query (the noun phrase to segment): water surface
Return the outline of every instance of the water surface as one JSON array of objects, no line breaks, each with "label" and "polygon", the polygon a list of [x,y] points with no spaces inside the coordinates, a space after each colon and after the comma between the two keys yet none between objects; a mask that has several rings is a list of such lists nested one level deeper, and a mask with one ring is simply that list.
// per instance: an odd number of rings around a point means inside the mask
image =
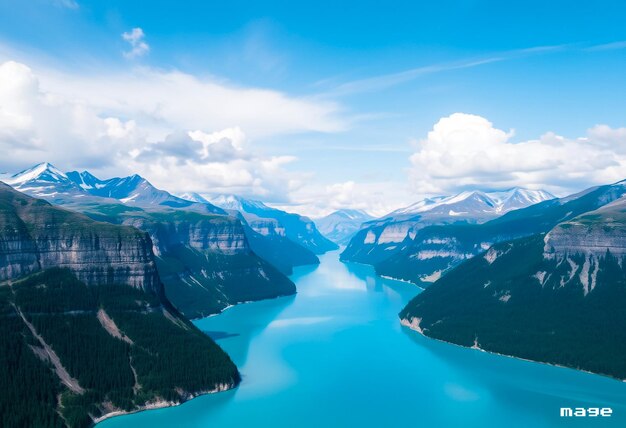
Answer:
[{"label": "water surface", "polygon": [[[399,325],[397,314],[420,290],[414,285],[376,277],[369,266],[339,263],[337,251],[322,256],[320,266],[297,268],[292,277],[299,290],[296,296],[236,306],[219,315],[197,321],[195,325],[209,334],[230,354],[242,373],[243,383],[235,390],[197,398],[178,407],[148,411],[114,418],[99,424],[99,428],[136,427],[166,428],[175,427],[394,427],[561,427],[626,426],[626,384],[596,375],[493,355],[428,339]],[[615,415],[610,419],[563,420],[559,416],[559,407],[612,407]]]}]

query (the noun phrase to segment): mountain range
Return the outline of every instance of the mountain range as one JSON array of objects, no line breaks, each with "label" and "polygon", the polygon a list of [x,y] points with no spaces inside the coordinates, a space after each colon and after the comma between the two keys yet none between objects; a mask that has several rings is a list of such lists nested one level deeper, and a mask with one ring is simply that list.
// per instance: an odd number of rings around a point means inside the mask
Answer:
[{"label": "mountain range", "polygon": [[[103,416],[181,403],[197,395],[232,388],[240,382],[240,375],[229,357],[207,336],[181,315],[169,300],[159,274],[150,236],[133,227],[95,221],[84,215],[55,206],[41,199],[34,199],[0,182],[0,389],[0,420],[3,426],[72,427],[88,427]],[[55,171],[46,171],[52,180]]]},{"label": "mountain range", "polygon": [[437,236],[443,239],[457,239],[455,246],[468,246],[477,242],[496,242],[477,255],[452,269],[410,302],[399,315],[403,324],[427,336],[466,346],[512,356],[585,370],[626,380],[626,323],[623,316],[623,308],[626,303],[626,181],[613,184],[592,188],[569,197],[547,201],[519,210],[482,225],[430,232],[429,237]]},{"label": "mountain range", "polygon": [[362,210],[350,209],[343,209],[334,212],[324,217],[315,220],[316,225],[322,234],[334,242],[340,245],[346,245],[360,228],[362,224],[375,218]]},{"label": "mountain range", "polygon": [[[286,277],[295,265],[319,263],[317,257],[305,247],[318,242],[331,249],[334,245],[321,236],[311,221],[303,217],[262,206],[273,215],[285,219],[290,236],[255,232],[245,220],[245,215],[237,211],[227,211],[205,200],[193,201],[178,197],[156,188],[140,176],[101,180],[86,171],[64,173],[48,163],[42,163],[19,173],[0,177],[4,181],[20,191],[82,213],[98,221],[133,226],[148,233],[152,242],[152,247],[167,296],[182,313],[191,318],[209,315],[236,303],[280,296],[295,293],[295,285]],[[284,227],[275,219],[271,219],[279,229]],[[317,246],[318,253],[323,250]]]},{"label": "mountain range", "polygon": [[[555,198],[547,191],[515,188],[504,192],[468,191],[452,196],[425,199],[407,207],[395,211],[381,218],[366,223],[353,237],[341,255],[341,260],[378,265],[398,254],[405,254],[423,229],[433,226],[480,224],[521,208]],[[419,274],[407,275],[381,268],[385,275],[418,282],[432,282],[432,275],[437,276],[438,269],[418,269]],[[423,253],[427,265],[432,255],[438,255],[438,251],[443,255],[452,257],[456,260],[463,260],[471,255],[466,253],[450,254],[446,248],[438,247],[447,244],[436,239],[426,242],[434,248],[428,248],[429,253]]]}]

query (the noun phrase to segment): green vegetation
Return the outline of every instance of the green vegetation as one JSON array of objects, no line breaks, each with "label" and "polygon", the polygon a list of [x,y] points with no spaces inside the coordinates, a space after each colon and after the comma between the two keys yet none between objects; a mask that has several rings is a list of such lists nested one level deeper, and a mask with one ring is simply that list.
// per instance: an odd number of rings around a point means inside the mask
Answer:
[{"label": "green vegetation", "polygon": [[319,264],[319,260],[314,253],[286,237],[276,235],[274,236],[265,236],[261,235],[250,228],[246,226],[246,234],[250,247],[255,254],[271,264],[284,274],[289,275],[293,273],[293,267],[304,265]]},{"label": "green vegetation", "polygon": [[[465,260],[462,255],[472,256],[484,251],[482,244],[491,244],[547,232],[558,224],[568,220],[575,219],[586,224],[597,221],[597,214],[586,214],[622,196],[626,190],[623,186],[607,185],[592,189],[569,198],[548,200],[525,208],[513,211],[483,224],[472,224],[462,223],[428,226],[418,231],[413,240],[406,240],[394,250],[384,254],[384,248],[373,250],[369,253],[380,256],[375,259],[367,253],[378,274],[406,280],[423,285],[430,285],[422,283],[423,276],[439,271],[443,273]],[[415,257],[416,253],[436,251],[440,254],[454,254],[454,256],[423,258]],[[348,248],[341,258],[358,261],[352,253],[359,249],[356,245],[348,254]],[[613,221],[625,218],[624,214],[611,210]]]},{"label": "green vegetation", "polygon": [[195,318],[219,312],[229,305],[233,304],[294,294],[296,292],[295,285],[275,268],[252,253],[226,255],[215,251],[199,251],[180,244],[157,259],[157,266],[164,283],[166,296],[186,317]]},{"label": "green vegetation", "polygon": [[[622,379],[626,378],[626,320],[623,315],[623,309],[626,305],[626,262],[617,259],[609,252],[598,258],[573,254],[567,258],[543,258],[543,234],[494,245],[491,251],[498,256],[490,263],[485,257],[477,256],[453,269],[449,273],[411,301],[400,314],[401,319],[421,318],[420,327],[427,336],[466,346],[473,346],[476,342],[482,349],[503,354],[585,370]],[[582,281],[585,260],[590,264],[587,279],[591,284],[594,268],[598,266],[595,287],[585,295]]]},{"label": "green vegetation", "polygon": [[[209,338],[180,316],[174,308],[156,296],[125,285],[88,286],[78,280],[69,270],[53,268],[8,285],[0,286],[0,380],[3,393],[0,397],[0,425],[4,427],[36,426],[47,427],[83,427],[92,424],[92,418],[116,410],[132,411],[157,400],[180,402],[200,393],[213,390],[222,385],[232,387],[241,380],[236,368],[228,356]],[[67,372],[78,384],[72,391],[63,383],[44,354],[42,345],[21,318],[20,312],[57,356]],[[97,318],[100,310],[112,321],[114,328]]]}]

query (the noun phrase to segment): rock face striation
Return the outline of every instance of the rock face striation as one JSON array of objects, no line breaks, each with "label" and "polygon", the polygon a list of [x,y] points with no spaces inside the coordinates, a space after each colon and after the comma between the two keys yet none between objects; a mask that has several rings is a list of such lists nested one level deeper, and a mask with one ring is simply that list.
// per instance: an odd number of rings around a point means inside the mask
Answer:
[{"label": "rock face striation", "polygon": [[148,291],[158,293],[162,292],[152,251],[152,242],[147,234],[131,227],[121,227],[95,222],[83,215],[52,206],[47,202],[29,197],[13,189],[4,183],[0,183],[0,281],[4,281],[53,267],[67,267],[82,281],[88,284],[126,284]]},{"label": "rock face striation", "polygon": [[315,224],[310,218],[270,207],[259,201],[251,200],[235,195],[222,194],[212,198],[209,202],[224,209],[235,211],[241,214],[250,227],[258,233],[264,236],[275,236],[286,237],[295,243],[316,254],[321,254],[339,247],[320,233]]},{"label": "rock face striation", "polygon": [[[626,380],[626,322],[622,314],[626,301],[626,196],[613,200],[625,191],[622,183],[616,183],[561,200],[554,219],[577,210],[579,214],[557,224],[546,232],[494,244],[486,251],[457,266],[411,301],[400,314],[403,324],[427,336],[470,347],[474,347],[503,354],[585,370]],[[533,218],[539,223],[548,219],[547,209],[544,215]]]},{"label": "rock face striation", "polygon": [[240,382],[240,375],[231,360],[215,343],[181,315],[170,302],[157,270],[159,259],[152,252],[153,244],[148,234],[130,226],[104,223],[23,194],[0,182],[0,344],[0,387],[4,392],[0,397],[0,427],[41,426],[89,427],[104,417],[151,408],[178,404],[201,394],[233,388]]},{"label": "rock face striation", "polygon": [[70,172],[66,174],[49,164],[43,163],[6,178],[10,185],[35,197],[41,197],[55,204],[80,212],[97,221],[117,225],[133,226],[149,235],[150,249],[156,257],[156,264],[168,299],[186,316],[196,318],[216,313],[231,305],[243,302],[288,295],[295,293],[295,285],[285,276],[296,262],[317,262],[317,258],[303,248],[296,248],[285,256],[278,250],[292,247],[281,244],[285,237],[270,238],[253,231],[243,220],[206,201],[183,199],[156,188],[142,177],[135,175],[129,177],[101,180],[87,172]]},{"label": "rock face striation", "polygon": [[415,236],[403,243],[399,250],[385,259],[374,264],[377,273],[428,285],[462,262],[484,251],[496,243],[531,235],[551,231],[547,239],[555,243],[557,252],[559,247],[567,248],[566,242],[559,238],[565,228],[573,229],[567,233],[567,240],[573,243],[578,235],[591,233],[598,236],[605,234],[600,240],[609,239],[611,233],[602,231],[609,225],[595,226],[593,230],[583,223],[567,223],[578,216],[598,209],[620,198],[626,191],[626,187],[622,181],[614,184],[595,187],[567,197],[548,200],[521,209],[513,210],[499,217],[480,224],[441,224],[427,226],[416,232]]},{"label": "rock face striation", "polygon": [[[515,188],[502,192],[467,191],[453,196],[425,199],[407,207],[395,211],[379,219],[366,222],[350,241],[341,256],[342,260],[376,265],[398,254],[402,253],[416,241],[421,239],[424,229],[432,226],[465,225],[472,225],[484,223],[514,210],[522,208],[554,198],[550,193],[540,190]],[[466,248],[454,252],[445,240],[440,248],[436,248],[441,237],[426,237],[427,252],[423,254],[429,259],[433,251],[440,251],[445,254],[453,254],[457,253],[461,256],[467,253]],[[438,269],[421,269],[420,276],[424,277],[434,274]],[[385,272],[385,275],[421,282],[421,279],[406,278],[393,272]]]}]

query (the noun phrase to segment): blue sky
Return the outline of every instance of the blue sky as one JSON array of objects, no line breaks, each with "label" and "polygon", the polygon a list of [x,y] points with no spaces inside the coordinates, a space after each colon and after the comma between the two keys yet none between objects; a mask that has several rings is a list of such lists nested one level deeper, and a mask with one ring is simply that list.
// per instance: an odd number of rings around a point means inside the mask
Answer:
[{"label": "blue sky", "polygon": [[[345,206],[366,208],[377,213],[411,203],[427,194],[452,193],[472,187],[490,189],[515,185],[546,188],[560,195],[607,179],[626,178],[626,49],[625,3],[617,1],[581,2],[414,1],[372,2],[223,2],[119,1],[35,0],[19,2],[0,0],[0,62],[13,61],[29,68],[5,68],[5,82],[28,73],[45,105],[20,110],[18,117],[33,119],[28,130],[6,115],[0,145],[25,145],[0,165],[5,170],[20,169],[33,159],[52,160],[64,169],[88,168],[104,175],[126,174],[133,168],[167,190],[224,191],[242,193],[313,214]],[[10,86],[0,100],[10,106],[33,105],[24,86]],[[195,140],[202,162],[180,149],[192,143],[165,138],[172,133],[201,130]],[[66,115],[57,117],[49,109],[49,98],[60,97]],[[231,157],[206,148],[226,137]],[[141,165],[144,152],[161,154],[159,165]],[[71,136],[53,124],[72,120]],[[512,153],[521,158],[522,168],[505,161]],[[548,158],[574,156],[581,152],[578,161]],[[104,127],[96,136],[84,129]],[[132,41],[132,29],[142,29]]]}]

